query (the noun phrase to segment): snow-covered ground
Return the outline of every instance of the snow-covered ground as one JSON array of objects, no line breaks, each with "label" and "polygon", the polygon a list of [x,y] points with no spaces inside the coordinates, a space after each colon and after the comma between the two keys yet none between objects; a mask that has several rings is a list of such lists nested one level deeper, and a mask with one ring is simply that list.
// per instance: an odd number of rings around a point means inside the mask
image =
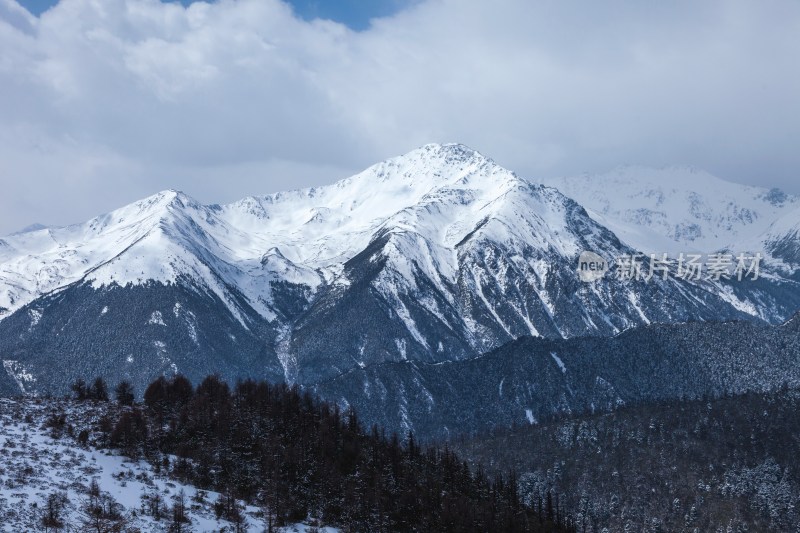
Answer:
[{"label": "snow-covered ground", "polygon": [[[213,506],[220,494],[210,491],[203,491],[157,474],[148,462],[132,461],[119,455],[95,448],[91,443],[82,446],[64,430],[59,434],[45,424],[53,415],[66,414],[66,424],[85,424],[100,414],[87,403],[79,406],[71,402],[28,399],[24,400],[0,399],[0,531],[14,533],[33,531],[45,531],[42,522],[49,495],[65,495],[66,502],[63,510],[64,532],[83,532],[84,509],[89,497],[89,488],[93,479],[97,482],[105,500],[119,503],[125,526],[119,531],[163,532],[168,530],[172,514],[170,510],[181,491],[185,496],[187,515],[190,521],[181,531],[213,532],[236,531],[230,522],[216,518]],[[259,509],[239,502],[244,510],[244,531],[259,532],[266,529]],[[158,493],[166,508],[163,518],[158,520],[144,511],[146,500]],[[286,532],[310,532],[313,528],[303,523],[281,529]],[[319,528],[315,530],[333,533],[338,530],[330,528]]]}]

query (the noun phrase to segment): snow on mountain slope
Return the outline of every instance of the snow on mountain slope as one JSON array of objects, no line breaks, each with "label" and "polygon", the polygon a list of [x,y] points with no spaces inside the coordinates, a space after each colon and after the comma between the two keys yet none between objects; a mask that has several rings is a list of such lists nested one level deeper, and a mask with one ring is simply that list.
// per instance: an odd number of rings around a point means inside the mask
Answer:
[{"label": "snow on mountain slope", "polygon": [[[273,318],[275,314],[268,304],[270,283],[266,282],[274,277],[270,261],[261,261],[271,242],[258,233],[248,234],[217,217],[214,209],[200,205],[182,193],[175,191],[165,191],[82,224],[59,228],[50,228],[7,237],[0,252],[0,305],[12,311],[42,295],[79,281],[88,281],[96,288],[114,283],[121,285],[153,282],[171,283],[183,276],[212,291],[229,305],[233,315],[240,315],[228,292],[233,287],[246,295],[252,307],[268,318]],[[300,280],[310,284],[318,283],[318,275],[312,270],[291,265],[278,265],[280,278]]]},{"label": "snow on mountain slope", "polygon": [[[0,306],[13,311],[44,293],[86,278],[96,285],[141,283],[147,280],[171,282],[183,274],[200,281],[219,295],[225,294],[224,283],[237,287],[266,318],[275,318],[269,306],[269,280],[277,277],[316,288],[324,279],[334,280],[343,263],[367,246],[379,228],[415,222],[402,220],[405,210],[422,207],[425,203],[457,201],[448,215],[447,235],[437,236],[435,240],[452,246],[474,227],[476,218],[488,213],[458,211],[461,193],[473,196],[472,205],[486,204],[485,210],[512,185],[524,182],[476,152],[459,145],[429,145],[405,155],[377,164],[357,175],[328,186],[248,198],[226,206],[202,206],[181,192],[165,191],[82,224],[61,228],[49,228],[6,237],[0,250]],[[441,220],[428,220],[429,227],[415,229],[424,233],[439,232]]]},{"label": "snow on mountain slope", "polygon": [[[165,191],[82,224],[12,235],[0,241],[0,305],[12,311],[43,294],[85,278],[97,285],[139,283],[148,280],[171,282],[183,273],[201,281],[219,294],[225,293],[220,284],[228,283],[240,289],[260,312],[270,319],[274,314],[269,308],[269,280],[276,276],[316,288],[324,278],[332,280],[345,262],[367,245],[375,232],[390,216],[414,205],[433,189],[457,181],[475,170],[474,165],[488,165],[488,160],[465,161],[461,147],[444,150],[434,144],[384,162],[333,185],[248,198],[225,206],[202,206],[181,192]],[[222,279],[216,279],[208,270],[212,270]]]},{"label": "snow on mountain slope", "polygon": [[[219,208],[219,216],[232,225],[251,233],[261,234],[272,242],[289,261],[335,272],[337,267],[365,248],[380,229],[393,227],[399,231],[404,225],[426,234],[440,231],[442,222],[454,230],[458,224],[469,226],[471,220],[453,220],[453,211],[437,220],[427,220],[428,226],[419,227],[419,222],[403,218],[449,192],[457,205],[464,205],[462,195],[479,196],[486,202],[497,198],[508,188],[510,181],[521,182],[514,175],[478,153],[461,145],[428,145],[407,154],[379,163],[352,177],[340,181],[332,185],[250,198]],[[461,210],[455,218],[472,215]]]},{"label": "snow on mountain slope", "polygon": [[567,337],[595,333],[611,335],[636,325],[648,323],[757,317],[767,320],[785,318],[786,309],[773,305],[772,297],[737,291],[703,280],[695,282],[673,279],[633,283],[610,278],[599,284],[579,283],[574,270],[579,252],[590,249],[610,260],[635,251],[587,215],[579,205],[553,188],[529,183],[465,146],[425,147],[425,151],[458,153],[458,175],[443,181],[413,205],[397,212],[378,227],[368,246],[346,263],[341,276],[353,281],[339,290],[323,292],[298,323],[289,346],[300,382],[313,382],[352,367],[406,359],[432,362],[467,358],[524,335]]},{"label": "snow on mountain slope", "polygon": [[[151,356],[150,368],[157,368],[161,360],[181,361],[180,370],[201,353],[204,365],[223,365],[235,378],[250,361],[271,376],[278,362],[287,381],[323,379],[352,368],[390,360],[415,359],[434,362],[470,357],[523,335],[562,337],[590,334],[611,335],[636,325],[657,322],[751,318],[769,321],[783,320],[798,308],[800,294],[791,269],[759,283],[734,287],[719,283],[675,279],[627,282],[610,277],[601,283],[580,283],[575,270],[579,253],[591,250],[610,261],[635,251],[714,250],[771,232],[773,248],[789,258],[798,255],[791,215],[800,205],[797,199],[776,192],[728,184],[691,170],[649,171],[631,168],[594,180],[585,177],[561,180],[567,196],[555,188],[528,182],[463,144],[427,145],[379,164],[333,185],[248,198],[228,205],[201,205],[179,191],[166,191],[79,225],[30,231],[0,239],[0,353],[17,367],[45,369],[47,358],[66,349],[88,354],[111,350],[107,361],[127,361],[131,347],[145,343],[169,347]],[[126,296],[132,299],[128,330],[109,345],[103,332],[88,346],[86,326],[71,322],[78,304],[81,317],[101,316],[105,306],[117,307]],[[137,335],[136,324],[156,312],[168,317],[178,301],[207,328],[201,341],[191,320],[169,341],[160,329]],[[92,362],[88,356],[76,361],[85,373]],[[39,343],[38,356],[30,354],[32,343]]]},{"label": "snow on mountain slope", "polygon": [[[645,253],[710,253],[723,249],[756,252],[764,250],[763,237],[774,221],[800,207],[800,199],[775,189],[771,190],[727,182],[701,170],[688,167],[670,167],[658,169],[626,165],[604,174],[585,175],[544,180],[584,206],[596,220],[616,233],[624,242]],[[743,243],[758,248],[749,250],[740,250]]]},{"label": "snow on mountain slope", "polygon": [[789,273],[795,273],[800,267],[800,206],[795,206],[773,222],[764,233],[758,236],[758,243],[763,245],[765,249],[773,259],[780,262],[780,266]]},{"label": "snow on mountain slope", "polygon": [[[141,283],[146,280],[173,282],[182,274],[199,281],[225,300],[226,286],[236,287],[261,314],[271,321],[277,313],[271,307],[270,281],[281,279],[315,288],[337,278],[344,263],[368,245],[378,231],[414,231],[431,244],[429,265],[439,274],[452,279],[456,272],[454,247],[484,220],[496,220],[489,226],[499,239],[513,238],[520,227],[532,229],[516,241],[534,239],[533,246],[555,246],[567,255],[575,253],[574,243],[552,241],[559,231],[557,218],[535,219],[548,209],[507,199],[526,187],[526,182],[473,150],[460,145],[429,145],[381,163],[332,185],[247,198],[225,206],[203,206],[178,191],[165,191],[82,224],[60,228],[46,228],[10,236],[0,241],[0,307],[13,311],[43,294],[82,279],[91,280],[94,285]],[[627,167],[608,174],[551,180],[547,182],[589,209],[592,216],[634,248],[644,251],[712,251],[762,235],[776,218],[800,205],[797,199],[778,192],[732,184],[693,169],[679,168],[659,170]],[[529,213],[532,220],[522,220],[520,213]]]},{"label": "snow on mountain slope", "polygon": [[[105,505],[112,503],[122,517],[114,524],[101,524],[102,530],[119,531],[161,532],[171,530],[171,508],[182,492],[188,521],[175,530],[200,532],[235,531],[235,525],[216,517],[213,505],[220,495],[213,491],[204,491],[156,472],[153,466],[145,460],[134,461],[108,451],[95,448],[92,444],[81,446],[70,436],[45,426],[49,418],[62,413],[66,414],[70,424],[79,423],[96,426],[99,416],[90,405],[75,405],[68,402],[0,399],[0,436],[3,440],[5,453],[0,454],[0,531],[12,533],[51,530],[41,525],[49,497],[54,496],[63,508],[59,514],[64,526],[58,531],[83,532],[91,530],[84,524],[88,519],[84,509],[91,481],[97,481]],[[243,528],[249,531],[259,531],[265,529],[259,508],[237,501],[244,511]],[[160,519],[142,511],[152,495],[160,495],[163,508]],[[285,531],[321,531],[335,533],[338,529],[327,527],[310,527],[304,523],[286,526]]]}]

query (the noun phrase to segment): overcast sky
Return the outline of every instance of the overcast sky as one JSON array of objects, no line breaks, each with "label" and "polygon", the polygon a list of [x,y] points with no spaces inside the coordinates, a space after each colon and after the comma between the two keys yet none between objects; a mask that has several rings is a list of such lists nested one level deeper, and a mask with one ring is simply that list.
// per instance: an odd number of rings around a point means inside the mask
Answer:
[{"label": "overcast sky", "polygon": [[58,225],[81,221],[166,188],[178,188],[204,202],[226,202],[248,195],[328,183],[429,142],[464,142],[523,176],[538,178],[608,170],[620,164],[695,165],[728,180],[800,191],[800,1],[606,2],[429,0],[361,2],[374,11],[341,11],[317,9],[322,1],[232,0],[186,5],[148,0],[62,0],[49,10],[32,0],[27,5],[36,16],[13,0],[0,0],[0,236],[35,222]]}]

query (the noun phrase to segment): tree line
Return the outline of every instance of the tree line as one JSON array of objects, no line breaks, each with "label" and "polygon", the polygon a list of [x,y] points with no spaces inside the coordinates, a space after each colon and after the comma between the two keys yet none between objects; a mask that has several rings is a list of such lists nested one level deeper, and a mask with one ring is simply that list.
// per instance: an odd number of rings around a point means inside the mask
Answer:
[{"label": "tree line", "polygon": [[[515,473],[488,475],[481,466],[472,468],[447,446],[421,446],[411,432],[402,439],[396,434],[388,435],[375,425],[366,431],[354,410],[341,411],[337,405],[322,401],[294,386],[250,380],[239,381],[233,388],[217,376],[208,376],[196,387],[181,375],[157,378],[146,388],[141,405],[134,402],[133,388],[124,381],[113,392],[122,409],[109,409],[109,416],[101,422],[101,444],[116,448],[130,457],[146,457],[160,471],[203,489],[221,493],[214,506],[218,516],[238,526],[244,522],[238,499],[260,506],[267,531],[294,522],[314,520],[350,531],[488,531],[529,532],[574,530],[568,519],[553,513],[552,505],[533,507],[522,502]],[[73,387],[76,400],[107,401],[110,393],[100,378],[89,385],[80,380]]]}]

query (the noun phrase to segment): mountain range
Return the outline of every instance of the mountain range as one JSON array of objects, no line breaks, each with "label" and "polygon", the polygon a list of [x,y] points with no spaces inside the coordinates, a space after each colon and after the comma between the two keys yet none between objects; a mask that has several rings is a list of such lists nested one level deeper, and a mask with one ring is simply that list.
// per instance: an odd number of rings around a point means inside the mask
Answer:
[{"label": "mountain range", "polygon": [[[203,205],[179,191],[165,191],[80,224],[60,228],[35,226],[0,240],[0,354],[5,372],[0,374],[0,393],[62,394],[77,377],[100,375],[112,382],[127,378],[140,390],[158,374],[179,372],[197,380],[213,371],[228,379],[249,376],[324,388],[349,376],[394,364],[457,365],[527,336],[554,342],[583,337],[608,338],[647,324],[742,320],[763,324],[781,324],[800,307],[800,199],[784,192],[732,184],[691,168],[646,169],[626,166],[608,174],[538,181],[521,177],[474,150],[459,144],[427,145],[331,185],[247,198],[228,205]],[[647,279],[623,279],[619,257],[681,252],[762,254],[758,279],[685,279],[672,275]],[[577,277],[578,258],[583,251],[595,252],[612,266],[605,276],[588,284]],[[338,399],[342,392],[326,389]]]},{"label": "mountain range", "polygon": [[777,327],[747,321],[658,324],[636,327],[611,337],[594,336],[565,339],[550,339],[525,336],[477,358],[433,364],[410,361],[387,363],[350,371],[315,386],[315,393],[356,410],[367,424],[376,423],[402,434],[409,431],[428,439],[446,440],[465,435],[484,435],[491,430],[539,424],[552,419],[612,411],[620,407],[691,400],[755,392],[772,392],[785,387],[800,388],[800,313]]}]

